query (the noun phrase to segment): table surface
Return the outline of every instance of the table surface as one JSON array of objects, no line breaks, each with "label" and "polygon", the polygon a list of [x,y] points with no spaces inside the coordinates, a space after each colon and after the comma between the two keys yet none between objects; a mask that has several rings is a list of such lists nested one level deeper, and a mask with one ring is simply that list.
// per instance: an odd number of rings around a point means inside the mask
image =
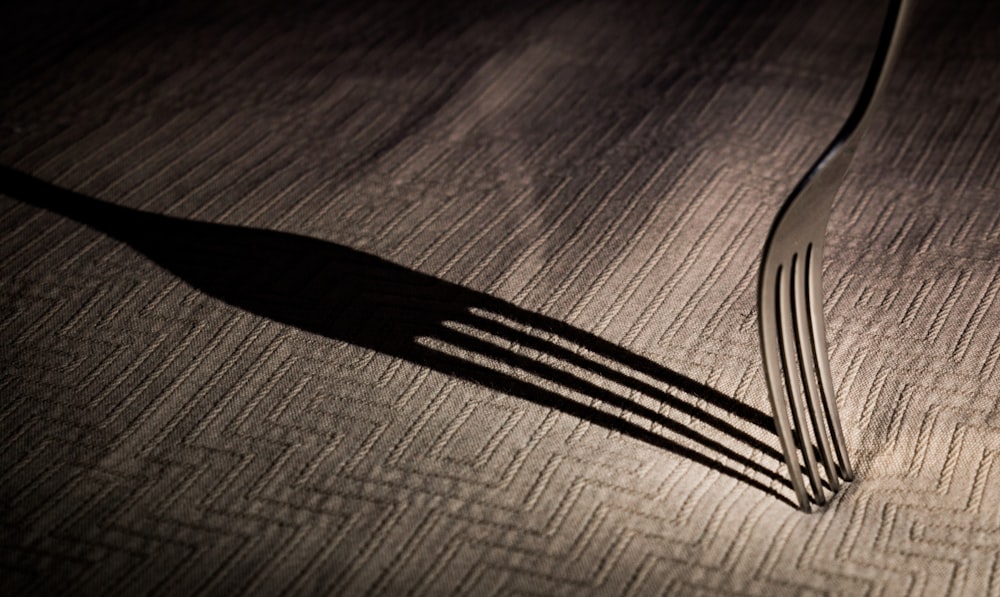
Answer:
[{"label": "table surface", "polygon": [[0,224],[2,592],[292,592],[545,595],[683,593],[1000,594],[1000,36],[998,4],[925,0],[915,6],[909,40],[837,200],[828,230],[824,279],[834,381],[858,479],[819,515],[797,513],[771,426],[755,326],[756,268],[767,229],[783,198],[841,125],[860,87],[883,18],[879,2],[748,2],[345,3],[285,8],[263,2],[138,4],[110,1],[71,9],[38,2],[16,7],[2,37]]}]

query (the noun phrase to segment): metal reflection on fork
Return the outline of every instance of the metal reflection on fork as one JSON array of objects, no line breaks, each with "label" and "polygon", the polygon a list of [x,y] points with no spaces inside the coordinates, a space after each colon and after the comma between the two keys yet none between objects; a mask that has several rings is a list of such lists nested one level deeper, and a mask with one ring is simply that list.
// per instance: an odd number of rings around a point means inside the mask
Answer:
[{"label": "metal reflection on fork", "polygon": [[[764,248],[758,288],[758,309],[760,340],[766,377],[776,426],[793,487],[802,510],[810,512],[814,503],[821,506],[828,502],[824,484],[834,493],[854,477],[836,404],[826,342],[821,278],[825,230],[833,199],[842,181],[871,108],[882,92],[899,49],[910,0],[891,0],[873,61],[857,102],[841,130],[783,204],[773,224]],[[808,477],[812,493],[806,490],[803,476]],[[798,454],[804,457],[804,473]],[[822,462],[822,473],[816,462]]]}]

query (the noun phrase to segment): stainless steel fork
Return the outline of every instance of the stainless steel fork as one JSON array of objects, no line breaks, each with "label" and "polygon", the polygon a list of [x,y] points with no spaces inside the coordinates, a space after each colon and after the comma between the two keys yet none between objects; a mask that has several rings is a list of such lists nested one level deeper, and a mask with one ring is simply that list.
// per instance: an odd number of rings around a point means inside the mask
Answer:
[{"label": "stainless steel fork", "polygon": [[[900,46],[909,0],[891,0],[874,58],[858,100],[841,130],[783,204],[773,224],[764,248],[758,291],[759,332],[765,372],[776,426],[793,487],[802,510],[810,512],[812,503],[822,506],[827,502],[824,482],[833,494],[854,477],[838,413],[830,370],[823,312],[822,267],[825,231],[833,199],[842,181],[871,108],[882,92]],[[808,476],[812,491],[810,496],[802,477]],[[804,457],[804,473],[797,454]],[[820,471],[816,461],[822,462],[824,471]]]}]

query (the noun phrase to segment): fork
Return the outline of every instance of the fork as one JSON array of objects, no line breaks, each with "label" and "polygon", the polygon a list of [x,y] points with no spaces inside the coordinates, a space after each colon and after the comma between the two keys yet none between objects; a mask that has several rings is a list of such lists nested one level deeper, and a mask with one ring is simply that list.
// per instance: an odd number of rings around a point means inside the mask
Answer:
[{"label": "fork", "polygon": [[[872,106],[881,94],[898,53],[910,0],[890,0],[875,55],[856,104],[838,134],[794,189],[780,209],[765,243],[758,287],[758,312],[761,349],[774,419],[791,481],[801,510],[811,512],[811,502],[823,507],[827,502],[823,481],[833,494],[854,477],[836,403],[829,362],[823,310],[822,271],[824,236],[832,203],[854,153]],[[803,477],[808,477],[812,495],[806,489]],[[805,460],[804,473],[799,461],[800,452]],[[822,474],[817,464],[822,462]]]}]

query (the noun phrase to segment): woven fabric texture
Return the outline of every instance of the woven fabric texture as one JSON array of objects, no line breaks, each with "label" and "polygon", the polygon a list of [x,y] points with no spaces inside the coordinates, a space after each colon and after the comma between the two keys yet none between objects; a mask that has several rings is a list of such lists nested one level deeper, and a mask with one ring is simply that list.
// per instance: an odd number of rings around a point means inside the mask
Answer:
[{"label": "woven fabric texture", "polygon": [[473,594],[477,595],[700,594],[1000,595],[1000,3],[927,0],[917,3],[900,61],[840,193],[828,228],[824,283],[834,382],[858,477],[820,514],[797,512],[769,412],[756,332],[756,275],[764,238],[779,205],[836,132],[854,102],[875,46],[885,6],[868,1],[570,2],[123,2],[108,0],[74,6],[22,2],[6,11],[0,43],[0,368],[0,591],[4,594]]}]

